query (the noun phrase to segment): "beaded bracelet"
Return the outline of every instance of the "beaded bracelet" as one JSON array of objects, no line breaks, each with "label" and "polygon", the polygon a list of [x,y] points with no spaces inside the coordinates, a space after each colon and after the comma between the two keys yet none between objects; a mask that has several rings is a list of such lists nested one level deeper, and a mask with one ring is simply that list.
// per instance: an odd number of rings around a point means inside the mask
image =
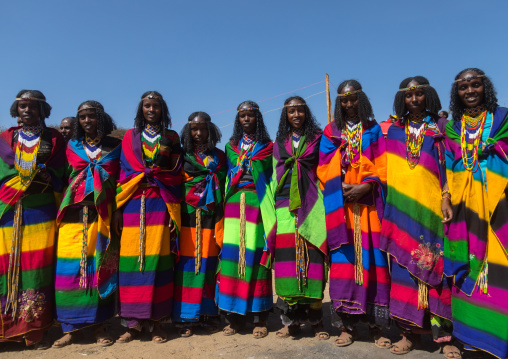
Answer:
[{"label": "beaded bracelet", "polygon": [[[451,199],[451,194],[449,190],[445,190],[443,191],[442,192],[442,198],[447,198]],[[450,196],[445,196],[448,195]]]}]

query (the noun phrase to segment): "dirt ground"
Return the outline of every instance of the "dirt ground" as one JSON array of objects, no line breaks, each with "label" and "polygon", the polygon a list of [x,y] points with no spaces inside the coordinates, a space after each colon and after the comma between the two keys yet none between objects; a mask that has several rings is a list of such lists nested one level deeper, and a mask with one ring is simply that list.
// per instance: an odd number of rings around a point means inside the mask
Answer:
[{"label": "dirt ground", "polygon": [[[348,347],[340,348],[333,346],[339,332],[330,325],[330,302],[327,288],[323,307],[325,331],[327,329],[332,337],[328,340],[319,340],[313,337],[312,329],[308,326],[303,327],[300,336],[295,338],[281,339],[276,336],[275,332],[283,327],[276,312],[270,314],[268,324],[269,335],[262,339],[254,339],[252,335],[253,326],[249,325],[237,335],[226,337],[220,332],[211,335],[197,330],[194,335],[188,338],[179,338],[176,330],[171,324],[163,325],[169,336],[168,342],[161,344],[152,343],[149,333],[145,333],[130,343],[124,344],[117,344],[104,348],[98,346],[94,343],[91,331],[85,331],[84,339],[79,342],[60,349],[50,349],[43,351],[28,349],[22,344],[14,343],[0,344],[0,355],[1,359],[22,358],[48,358],[65,359],[89,357],[96,359],[177,357],[181,359],[194,358],[246,358],[250,359],[265,358],[289,359],[300,358],[335,358],[352,359],[375,358],[398,358],[385,349],[378,349],[369,339],[367,326],[363,325],[359,327],[360,339]],[[439,349],[430,336],[424,336],[422,346],[418,349],[404,356],[405,359],[434,358],[444,358]],[[125,331],[120,325],[119,317],[109,321],[112,334],[117,337]],[[61,336],[61,329],[57,327],[52,327],[49,332],[49,338],[52,342]],[[396,328],[392,327],[387,334],[394,343],[400,339],[399,332]]]}]

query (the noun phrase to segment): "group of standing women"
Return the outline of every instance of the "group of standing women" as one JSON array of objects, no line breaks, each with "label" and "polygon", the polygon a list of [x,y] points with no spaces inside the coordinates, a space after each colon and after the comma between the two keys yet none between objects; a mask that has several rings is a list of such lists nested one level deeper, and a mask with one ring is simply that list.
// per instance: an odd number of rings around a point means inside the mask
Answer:
[{"label": "group of standing women", "polygon": [[[51,109],[42,93],[32,90],[21,90],[11,108],[11,116],[20,118],[24,126],[11,128],[0,135],[0,292],[2,317],[0,341],[25,341],[27,345],[39,343],[55,318],[65,334],[52,345],[58,349],[78,340],[84,327],[93,327],[97,343],[106,347],[114,342],[104,322],[117,312],[126,330],[115,342],[127,344],[147,327],[155,344],[168,341],[161,324],[171,319],[182,337],[190,337],[198,327],[210,333],[218,331],[222,314],[228,323],[222,334],[232,336],[250,322],[256,339],[268,336],[267,317],[273,306],[272,275],[277,299],[275,305],[284,327],[275,334],[281,338],[297,335],[305,323],[310,324],[317,339],[329,339],[323,328],[322,298],[328,275],[333,323],[341,332],[334,344],[344,347],[355,342],[359,322],[369,324],[369,334],[378,348],[389,348],[393,354],[406,354],[419,344],[421,334],[431,333],[447,358],[460,358],[455,338],[464,344],[464,349],[479,350],[505,359],[508,355],[508,307],[503,300],[508,281],[508,195],[508,110],[498,106],[493,85],[479,68],[461,71],[453,82],[450,107],[454,119],[448,123],[436,115],[442,107],[437,93],[426,78],[419,76],[404,79],[395,95],[394,108],[399,120],[391,126],[385,140],[361,84],[354,80],[343,81],[338,88],[334,119],[322,132],[304,99],[295,95],[285,101],[275,142],[271,141],[258,105],[250,100],[238,105],[233,134],[224,152],[215,147],[222,135],[206,112],[192,112],[180,135],[169,129],[171,121],[166,101],[157,91],[143,93],[133,127],[121,141],[108,135],[116,126],[99,102],[87,101],[79,105],[73,138],[66,144],[59,133],[43,124]],[[393,344],[382,331],[393,322],[401,329],[403,339]]]}]

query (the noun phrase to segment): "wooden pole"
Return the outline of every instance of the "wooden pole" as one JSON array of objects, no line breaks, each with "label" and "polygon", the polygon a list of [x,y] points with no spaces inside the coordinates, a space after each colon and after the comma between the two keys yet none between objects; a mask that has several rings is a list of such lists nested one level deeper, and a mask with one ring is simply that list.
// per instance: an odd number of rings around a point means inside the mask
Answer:
[{"label": "wooden pole", "polygon": [[329,76],[330,75],[326,74],[326,84],[327,102],[327,119],[328,123],[331,123],[333,119],[332,110],[332,106],[330,94],[329,83]]}]

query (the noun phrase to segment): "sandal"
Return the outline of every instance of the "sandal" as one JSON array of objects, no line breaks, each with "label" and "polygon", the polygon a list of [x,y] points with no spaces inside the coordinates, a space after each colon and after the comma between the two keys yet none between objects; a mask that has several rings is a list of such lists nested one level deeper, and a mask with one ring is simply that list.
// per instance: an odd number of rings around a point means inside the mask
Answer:
[{"label": "sandal", "polygon": [[320,340],[328,340],[330,337],[329,333],[325,331],[323,331],[323,326],[322,322],[319,323],[311,326],[314,332],[315,337],[316,337]]},{"label": "sandal", "polygon": [[94,333],[96,341],[96,343],[102,347],[105,347],[110,346],[114,344],[114,340],[110,334],[105,327],[105,326],[101,325],[100,327],[96,329]]},{"label": "sandal", "polygon": [[266,322],[260,322],[256,324],[253,331],[253,335],[255,339],[260,339],[266,337],[268,334],[268,330],[266,324]]},{"label": "sandal", "polygon": [[448,342],[449,343],[443,343],[442,346],[442,351],[445,358],[452,359],[461,359],[462,357],[459,349],[455,346]]},{"label": "sandal", "polygon": [[231,336],[237,334],[239,329],[235,327],[231,324],[230,324],[223,328],[223,335],[227,336]]},{"label": "sandal", "polygon": [[205,326],[202,326],[203,330],[208,334],[210,334],[217,333],[219,330],[219,326],[216,324],[209,324]]},{"label": "sandal", "polygon": [[339,347],[343,347],[351,345],[355,340],[357,337],[357,333],[356,328],[352,331],[350,331],[343,327],[344,328],[341,328],[342,331],[340,335],[336,340],[335,342],[335,346]]},{"label": "sandal", "polygon": [[167,335],[164,330],[160,327],[158,327],[158,326],[154,328],[152,332],[152,342],[157,343],[155,344],[160,344],[164,343],[168,341]]},{"label": "sandal", "polygon": [[402,339],[396,343],[391,346],[390,351],[392,354],[401,355],[409,353],[412,350],[416,348],[419,343],[420,339],[420,337],[421,336],[410,333],[405,333],[407,334],[402,334]]},{"label": "sandal", "polygon": [[179,336],[183,338],[189,337],[193,335],[193,331],[191,327],[184,327],[179,329]]},{"label": "sandal", "polygon": [[281,339],[286,338],[293,336],[293,337],[297,335],[298,334],[300,330],[300,326],[299,325],[291,324],[293,325],[285,326],[283,328],[276,332],[276,336]]},{"label": "sandal", "polygon": [[57,340],[53,343],[52,348],[59,349],[67,346],[75,342],[77,338],[76,337],[77,335],[78,334],[69,332],[69,333],[64,334],[64,336]]},{"label": "sandal", "polygon": [[128,343],[130,342],[137,337],[140,333],[141,332],[132,328],[130,328],[116,340],[117,343],[122,344]]},{"label": "sandal", "polygon": [[377,327],[373,327],[375,328],[369,328],[369,334],[371,338],[374,342],[377,347],[383,349],[388,349],[392,346],[391,341],[390,339],[383,336],[383,333],[381,329]]},{"label": "sandal", "polygon": [[34,349],[37,350],[46,350],[52,347],[52,345],[50,341],[46,338],[44,338],[36,344],[34,345]]}]

